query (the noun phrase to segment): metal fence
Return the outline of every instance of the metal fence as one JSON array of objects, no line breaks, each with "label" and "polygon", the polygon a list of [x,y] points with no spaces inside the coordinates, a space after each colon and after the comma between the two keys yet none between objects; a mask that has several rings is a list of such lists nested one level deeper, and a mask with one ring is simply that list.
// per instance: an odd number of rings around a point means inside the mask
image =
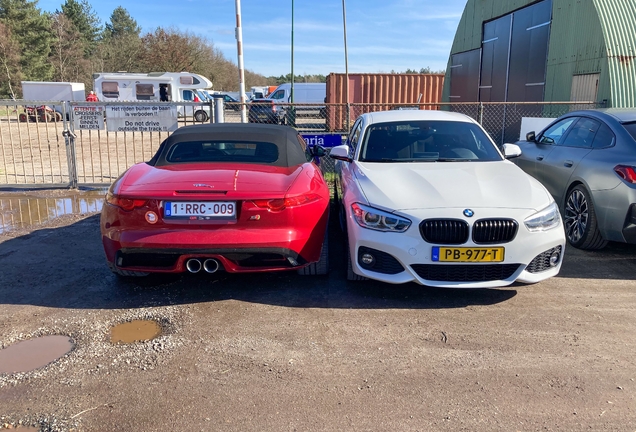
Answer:
[{"label": "metal fence", "polygon": [[[151,130],[85,130],[76,127],[75,108],[90,106],[155,107],[159,105],[176,111],[178,127],[205,122],[213,122],[215,117],[214,104],[188,103],[171,103],[111,102],[107,103],[31,101],[0,101],[0,188],[15,188],[105,186],[111,183],[132,164],[149,160],[170,132]],[[557,117],[573,110],[603,107],[596,103],[460,103],[410,105],[398,104],[338,104],[322,105],[278,104],[274,107],[270,104],[250,104],[246,105],[248,121],[257,122],[286,124],[296,128],[301,134],[345,135],[357,117],[363,113],[395,109],[427,109],[460,112],[470,116],[482,125],[498,145],[519,140],[521,117]],[[242,105],[238,104],[225,104],[222,115],[225,122],[240,122]],[[324,173],[333,172],[333,160],[324,157],[320,165]],[[52,107],[59,112],[44,109],[45,105]]]}]

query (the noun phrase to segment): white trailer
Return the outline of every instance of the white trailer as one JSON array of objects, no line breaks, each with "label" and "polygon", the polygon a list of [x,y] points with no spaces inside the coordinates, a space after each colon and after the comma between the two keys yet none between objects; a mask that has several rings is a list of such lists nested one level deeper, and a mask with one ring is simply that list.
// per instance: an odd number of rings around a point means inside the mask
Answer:
[{"label": "white trailer", "polygon": [[[187,72],[165,72],[141,73],[129,73],[119,72],[117,73],[97,73],[93,75],[95,92],[99,100],[105,102],[117,101],[138,102],[156,101],[161,102],[205,102],[208,95],[201,90],[212,88],[212,82],[207,78],[201,75]],[[206,121],[210,117],[209,105],[193,106],[178,106],[178,116],[193,116],[198,121]]]},{"label": "white trailer", "polygon": [[[50,82],[28,81],[21,81],[22,86],[23,98],[26,101],[85,101],[85,87],[84,83],[64,82]],[[62,107],[59,105],[48,105],[57,112],[62,113]]]}]

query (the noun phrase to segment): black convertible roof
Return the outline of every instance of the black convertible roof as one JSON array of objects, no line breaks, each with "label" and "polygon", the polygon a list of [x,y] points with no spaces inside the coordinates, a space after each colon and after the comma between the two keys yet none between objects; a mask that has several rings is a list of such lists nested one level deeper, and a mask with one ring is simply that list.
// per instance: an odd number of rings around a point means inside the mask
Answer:
[{"label": "black convertible roof", "polygon": [[268,142],[274,144],[278,147],[278,159],[270,164],[277,166],[294,166],[308,162],[298,138],[298,132],[291,127],[278,125],[233,123],[223,123],[219,124],[211,124],[184,126],[173,132],[160,146],[157,152],[148,163],[153,166],[172,165],[164,159],[172,146],[177,143],[193,141],[205,141],[209,140],[216,141]]}]

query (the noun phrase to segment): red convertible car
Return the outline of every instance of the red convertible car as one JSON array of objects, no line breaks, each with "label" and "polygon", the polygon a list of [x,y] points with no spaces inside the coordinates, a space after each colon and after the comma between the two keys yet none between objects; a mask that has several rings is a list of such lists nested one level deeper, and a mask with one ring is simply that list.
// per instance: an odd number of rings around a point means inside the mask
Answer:
[{"label": "red convertible car", "polygon": [[210,124],[181,127],[166,139],[150,161],[134,165],[118,178],[109,189],[101,215],[101,233],[107,261],[112,271],[119,276],[144,276],[150,273],[209,272],[255,272],[297,270],[302,274],[326,274],[328,270],[328,252],[326,231],[330,196],[327,184],[313,159],[326,153],[322,147],[316,146],[310,149],[294,129],[285,126],[249,124]]}]

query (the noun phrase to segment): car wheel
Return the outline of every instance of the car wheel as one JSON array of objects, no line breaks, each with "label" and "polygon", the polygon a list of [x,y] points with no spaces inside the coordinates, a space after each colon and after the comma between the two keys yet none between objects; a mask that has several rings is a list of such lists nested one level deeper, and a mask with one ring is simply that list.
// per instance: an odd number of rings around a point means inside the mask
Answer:
[{"label": "car wheel", "polygon": [[346,248],[347,262],[347,280],[350,281],[363,281],[368,279],[353,272],[351,256],[349,248],[348,239],[345,244]]},{"label": "car wheel", "polygon": [[565,204],[564,221],[566,236],[570,244],[576,248],[590,250],[601,249],[606,246],[607,241],[603,239],[598,228],[597,219],[592,201],[590,196],[586,189],[581,185],[577,185],[569,191]]},{"label": "car wheel", "polygon": [[125,278],[134,277],[144,277],[149,275],[149,273],[145,272],[132,271],[124,270],[118,268],[114,265],[112,263],[108,262],[108,266],[112,273],[119,277]]},{"label": "car wheel", "polygon": [[329,270],[329,257],[328,234],[328,229],[326,229],[323,244],[321,250],[320,258],[318,262],[313,263],[298,270],[299,275],[327,275]]},{"label": "car wheel", "polygon": [[200,122],[204,122],[209,119],[208,118],[207,114],[205,111],[199,110],[194,113],[194,117],[195,121]]}]

